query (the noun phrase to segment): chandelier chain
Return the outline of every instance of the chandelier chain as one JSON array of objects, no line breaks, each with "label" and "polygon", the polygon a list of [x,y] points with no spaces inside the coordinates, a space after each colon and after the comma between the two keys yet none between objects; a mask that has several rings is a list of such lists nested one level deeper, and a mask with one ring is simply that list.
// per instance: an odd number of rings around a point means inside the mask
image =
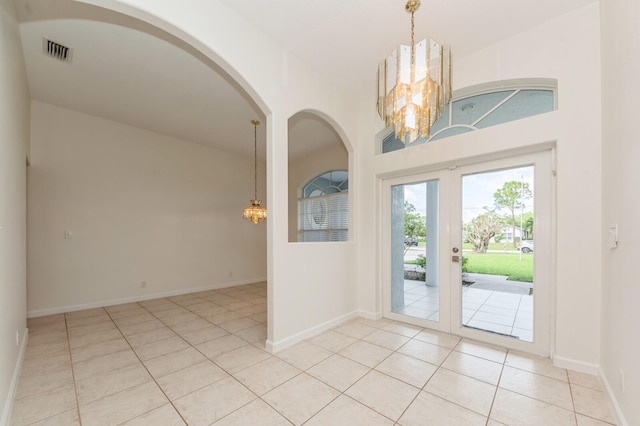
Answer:
[{"label": "chandelier chain", "polygon": [[411,52],[411,64],[415,64],[415,53],[414,32],[415,21],[414,17],[415,11],[413,8],[411,11],[411,46],[410,44]]}]

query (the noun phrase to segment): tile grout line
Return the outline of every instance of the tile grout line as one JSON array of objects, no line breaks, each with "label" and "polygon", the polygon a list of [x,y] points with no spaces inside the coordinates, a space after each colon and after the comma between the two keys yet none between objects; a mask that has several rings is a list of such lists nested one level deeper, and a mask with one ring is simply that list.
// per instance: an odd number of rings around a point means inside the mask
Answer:
[{"label": "tile grout line", "polygon": [[494,406],[497,395],[497,393],[500,388],[500,384],[504,370],[510,351],[510,349],[507,349],[504,359],[501,365],[500,373],[495,388],[494,394],[492,400],[487,417],[487,420],[486,425],[488,425],[488,423],[491,419],[491,415],[493,411]]},{"label": "tile grout line", "polygon": [[[369,368],[369,371],[363,375],[343,391],[337,391],[341,393],[321,409],[316,412],[312,417],[304,422],[306,423],[318,414],[330,404],[338,398],[343,395],[348,398],[357,402],[365,407],[394,422],[394,425],[397,421],[390,418],[384,414],[367,405],[360,401],[356,400],[349,395],[345,393],[359,382],[365,377],[373,371],[375,371],[381,374],[385,374],[374,369],[391,356],[396,351],[392,351],[392,352],[380,361],[373,367],[370,367],[350,358],[344,357],[348,359],[366,367]],[[384,349],[388,349],[374,343],[368,342],[363,339],[376,331],[381,329],[377,329],[364,336],[359,339],[354,336],[343,333],[334,329],[334,331],[347,336],[358,339],[355,341],[345,347],[341,349],[341,351],[359,342],[363,342],[375,345]],[[332,353],[336,355],[340,355],[337,351]],[[332,386],[327,384],[330,388],[335,389]],[[321,361],[313,365],[318,365]],[[312,376],[316,380],[320,380]],[[309,369],[314,367],[312,365]],[[339,326],[335,327],[339,329]],[[400,415],[398,419],[401,417]]]},{"label": "tile grout line", "polygon": [[516,319],[517,319],[519,310],[522,302],[522,297],[520,297],[518,301],[518,306],[516,309],[515,314],[513,319],[513,323],[511,325],[510,335],[514,335],[514,331]]},{"label": "tile grout line", "polygon": [[573,409],[573,413],[576,424],[578,424],[577,413],[575,405],[575,402],[573,394],[573,389],[569,376],[568,371],[566,371],[568,385],[571,398],[571,401]]},{"label": "tile grout line", "polygon": [[[259,399],[266,403],[262,398],[237,379],[233,373],[231,373],[221,366],[217,364],[214,360],[210,358],[189,342],[185,339],[178,333],[177,333],[168,325],[153,313],[143,306],[148,312],[162,322],[168,328],[169,328],[181,338],[191,347],[197,351],[202,355],[209,361],[228,375],[229,376],[225,378],[233,378],[236,382],[242,386],[256,397],[250,401],[234,410],[224,416],[220,418],[215,420],[214,423],[232,414],[248,405],[252,403],[257,399]],[[185,424],[189,424],[183,416],[181,412],[175,406],[173,402],[166,394],[162,388],[157,382],[154,376],[149,372],[149,374],[171,404],[175,410],[180,416],[185,423]],[[187,308],[174,301],[167,298],[169,300],[173,303],[184,308],[198,316],[199,318],[204,319],[209,322],[213,325],[218,327],[220,326],[203,317],[196,312],[194,312]],[[212,383],[206,385],[200,388],[194,390],[185,395],[184,395],[177,399],[183,398],[196,392],[208,386],[210,386],[223,380],[224,378]],[[255,346],[240,337],[235,335],[235,333],[229,331],[223,328],[228,335],[232,335],[237,337],[245,341],[248,345]],[[230,352],[239,348],[235,348],[217,355],[222,355]],[[203,298],[203,300],[206,300],[207,302],[215,304],[216,303],[209,300]],[[276,410],[277,413],[281,415],[286,419],[284,415]],[[176,371],[180,371],[192,366],[190,366]],[[256,364],[252,364],[246,368],[248,368]],[[197,296],[195,296],[201,298],[203,297]],[[246,315],[245,318],[249,318]],[[233,297],[232,295],[228,297]],[[169,374],[176,373],[173,372]],[[272,407],[274,410],[276,408]],[[293,377],[297,377],[298,375]],[[215,339],[210,340],[216,340]]]},{"label": "tile grout line", "polygon": [[[384,330],[384,327],[375,330],[366,335],[359,339],[354,336],[344,333],[334,329],[333,330],[338,333],[357,339],[355,342],[353,342],[340,350],[341,351],[359,342],[363,342],[375,345],[384,349],[391,350],[384,347],[368,341],[364,340],[365,338],[374,333],[381,330],[396,334],[403,337],[407,337],[410,339],[403,344],[380,361],[373,367],[370,367],[357,361],[339,354],[339,352],[333,352],[334,355],[339,355],[345,358],[364,366],[365,367],[369,368],[369,371],[363,375],[343,391],[337,390],[342,393],[338,396],[334,400],[343,395],[386,418],[392,421],[396,424],[402,416],[415,400],[433,375],[426,381],[422,388],[418,388],[415,386],[402,380],[392,376],[382,371],[376,370],[376,366],[377,367],[394,354],[401,348],[414,338],[418,334],[422,331],[424,331],[424,327],[412,337],[402,335],[388,330]],[[364,403],[353,398],[349,395],[345,393],[359,382],[372,371],[374,371],[378,373],[399,381],[413,387],[418,389],[418,393],[416,395],[407,406],[399,416],[397,420],[392,419],[386,415],[365,404]],[[308,421],[316,415],[320,413],[326,406],[325,406],[310,418]],[[411,358],[433,365],[435,365],[412,357]],[[327,385],[334,389],[334,387],[328,384]]]},{"label": "tile grout line", "polygon": [[[138,360],[138,361],[145,370],[151,379],[162,393],[174,409],[178,415],[183,420],[185,424],[189,424],[188,423],[174,405],[170,398],[166,394],[162,388],[157,382],[155,377],[153,376],[139,356],[120,328],[115,322],[112,317],[110,313],[105,309],[109,317],[131,350]],[[163,406],[164,404],[158,407],[155,407],[148,411],[132,418],[128,419],[121,423],[121,424],[129,421],[143,416]],[[114,395],[121,392],[125,390],[131,389],[136,386],[134,386],[115,393]],[[150,311],[149,311],[143,306],[138,303],[139,306],[146,310],[153,315]]]},{"label": "tile grout line", "polygon": [[[450,349],[448,354],[443,359],[440,364],[436,366],[436,369],[425,382],[421,388],[419,388],[418,392],[408,405],[405,408],[398,418],[395,422],[397,424],[402,417],[413,404],[417,399],[422,392],[429,392],[424,389],[433,377],[440,369],[446,360],[450,356],[454,349]],[[395,353],[398,351],[394,352]]]},{"label": "tile grout line", "polygon": [[[135,350],[120,328],[115,322],[111,316],[110,312],[107,312],[112,321],[135,355],[138,359],[160,391],[161,391],[169,403],[184,422],[188,425],[188,423],[181,413],[174,404],[174,402],[168,396],[163,389],[159,384],[154,376],[148,369]],[[169,329],[184,341],[188,345],[202,355],[208,360],[230,376],[235,378],[234,379],[244,387],[247,388],[242,383],[238,381],[235,377],[226,370],[217,364],[184,338],[181,334],[177,332],[173,329],[152,311],[145,306],[138,303],[136,303],[158,320],[163,323],[163,325]],[[169,298],[163,298],[169,301],[173,304],[182,308],[209,322],[214,326],[218,326],[218,325],[203,317],[199,314],[190,310],[188,308]],[[223,379],[217,381],[204,386],[193,391],[186,395],[183,395],[181,398],[206,387],[218,382]],[[155,407],[155,408],[145,413],[143,413],[133,418],[138,418],[160,407]],[[215,305],[215,303],[200,296],[194,296],[204,300]],[[173,351],[166,354],[160,355],[156,357],[151,358],[149,360],[173,353],[178,351]],[[172,374],[176,372],[181,371],[192,366],[189,366],[168,374]],[[237,409],[239,409],[252,402],[253,400],[242,406]],[[230,334],[235,335],[227,330],[224,331]],[[165,340],[167,339],[161,339],[158,341]],[[246,343],[251,344],[250,341]],[[246,388],[250,391],[252,390]]]},{"label": "tile grout line", "polygon": [[[318,381],[328,386],[332,389],[338,392],[337,396],[324,405],[309,418],[302,423],[303,424],[307,423],[342,395],[353,400],[367,408],[393,421],[390,418],[359,401],[354,400],[354,399],[345,393],[345,392],[376,368],[374,367],[370,367],[359,362],[346,357],[345,358],[364,366],[370,370],[357,380],[345,390],[341,391],[310,374],[307,371],[335,355],[339,355],[339,353],[322,347],[314,344],[307,339],[302,342],[305,342],[331,352],[332,354],[303,370],[286,360],[274,355],[276,357],[281,361],[286,363],[299,370],[299,373],[280,384],[271,389],[263,394],[265,395],[280,387],[290,382],[297,377],[303,374],[307,375],[313,379]],[[341,351],[354,344],[362,340],[367,336],[375,331],[375,330],[361,338],[357,338],[354,336],[345,334],[334,329],[340,327],[338,326],[330,330],[355,339],[357,340],[339,350]],[[268,405],[284,418],[290,422],[289,418],[282,413],[275,407],[259,395],[256,394],[258,398]],[[379,362],[376,366],[381,363],[395,352],[393,352]],[[234,412],[227,414],[227,416],[232,414]],[[369,342],[364,341],[367,343],[374,344]],[[379,372],[379,373],[383,374],[385,373]]]},{"label": "tile grout line", "polygon": [[[424,386],[425,387],[434,375],[441,369],[455,373],[493,386],[492,384],[468,375],[463,373],[458,372],[444,367],[444,364],[451,354],[455,352],[466,355],[471,356],[487,361],[496,362],[481,357],[456,350],[459,344],[464,341],[464,338],[460,338],[457,344],[452,348],[450,348],[450,352],[440,364],[437,369],[429,380]],[[490,408],[489,412],[486,416],[458,403],[442,397],[423,389],[423,391],[427,393],[450,403],[479,415],[487,418],[486,423],[488,423],[491,410]],[[497,391],[497,384],[496,386],[496,393]],[[495,392],[494,397],[495,399]]]},{"label": "tile grout line", "polygon": [[[255,396],[255,398],[223,416],[215,420],[211,425],[229,416],[245,407],[250,404],[258,400],[262,401],[270,407],[277,413],[292,424],[293,424],[284,414],[277,410],[277,408],[272,406],[269,402],[263,399],[261,395],[259,395],[235,377],[235,374],[228,371],[206,355],[194,346],[187,342],[189,344],[200,353],[208,360],[219,368],[227,374],[228,374],[229,378],[232,378],[239,384]],[[274,389],[281,386],[302,374],[306,372],[300,369],[284,360],[277,358],[282,361],[292,366],[301,372],[279,385],[265,393],[271,392]],[[234,332],[231,332],[223,328],[226,332],[243,340],[250,345],[256,347],[252,343],[247,341],[241,337],[237,336]],[[239,348],[235,348],[225,352],[217,355],[219,356],[228,353]],[[211,321],[203,317],[199,314],[190,310],[189,311],[194,313],[200,317],[210,322]],[[256,363],[252,364],[248,366],[242,370],[249,368],[263,361],[263,360]],[[182,398],[193,393],[197,391],[196,389],[188,394],[181,397]],[[213,384],[213,383],[203,387],[197,390],[202,389]],[[212,324],[219,327],[219,325],[212,322]],[[216,303],[205,299],[206,301],[212,303]],[[274,355],[269,353],[270,357],[274,357]],[[249,318],[249,316],[244,316],[244,318]],[[266,327],[266,323],[262,325]],[[215,382],[216,383],[220,381]]]},{"label": "tile grout line", "polygon": [[[203,353],[197,348],[185,339],[182,335],[171,328],[171,326],[166,323],[152,311],[145,306],[138,303],[139,305],[158,320],[163,323],[163,325],[169,329],[184,341],[184,342],[203,356],[213,364],[215,365],[231,377],[237,382],[248,390],[254,393],[238,380],[230,373],[221,366],[216,363],[210,358]],[[188,423],[181,413],[174,404],[174,403],[157,381],[157,380],[144,363],[139,357],[137,353],[128,340],[124,335],[114,320],[114,323],[125,340],[140,362],[156,385],[166,398],[169,402],[176,412],[187,425]],[[191,311],[190,309],[169,298],[164,298],[174,304],[182,308],[209,322],[214,326],[220,326],[203,317],[196,312]],[[198,391],[204,388],[225,379],[221,379],[217,381],[206,385],[176,399],[179,399]],[[211,301],[200,296],[194,296],[204,300],[215,305],[220,306]],[[192,367],[194,365],[191,365],[175,371],[168,374],[167,375]],[[150,358],[149,360],[173,353],[178,351],[173,351],[166,354],[160,355],[157,357]],[[254,399],[241,407],[237,408],[240,409],[254,401]],[[225,329],[225,332],[235,336],[235,334],[230,332]],[[136,418],[148,413],[149,412],[136,416]],[[247,344],[252,345],[248,341]],[[235,349],[231,350],[223,353],[229,352]],[[227,297],[233,297],[232,295]],[[166,340],[165,338],[160,340]],[[110,318],[112,316],[109,314]],[[245,340],[240,337],[240,339]],[[160,408],[157,407],[153,409]],[[258,398],[260,397],[256,395]],[[234,412],[238,410],[234,410]]]},{"label": "tile grout line", "polygon": [[65,312],[64,316],[65,326],[65,332],[67,336],[67,342],[69,353],[69,359],[72,378],[73,384],[76,403],[76,410],[78,417],[78,423],[82,426],[82,420],[80,411],[79,407],[80,407],[77,389],[77,385],[75,376],[75,372],[73,360],[73,356],[71,348],[71,339],[69,331],[69,326],[67,320],[67,316]]}]

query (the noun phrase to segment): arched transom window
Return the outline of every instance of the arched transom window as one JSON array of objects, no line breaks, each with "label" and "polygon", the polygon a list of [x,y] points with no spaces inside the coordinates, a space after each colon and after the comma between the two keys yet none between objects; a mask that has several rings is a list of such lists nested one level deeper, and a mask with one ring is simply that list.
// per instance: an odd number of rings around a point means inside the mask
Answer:
[{"label": "arched transom window", "polygon": [[385,153],[422,144],[456,135],[473,131],[540,114],[555,111],[555,82],[547,80],[541,81],[533,80],[532,84],[518,85],[519,81],[513,82],[498,82],[491,84],[498,87],[492,88],[484,86],[483,90],[466,89],[462,96],[454,96],[454,100],[446,106],[441,117],[431,127],[429,138],[418,139],[413,143],[406,146],[392,132],[382,139],[381,153]]},{"label": "arched transom window", "polygon": [[349,214],[348,203],[348,171],[341,170],[327,172],[311,180],[302,190],[302,196],[298,201],[298,241],[348,241],[348,218]]}]

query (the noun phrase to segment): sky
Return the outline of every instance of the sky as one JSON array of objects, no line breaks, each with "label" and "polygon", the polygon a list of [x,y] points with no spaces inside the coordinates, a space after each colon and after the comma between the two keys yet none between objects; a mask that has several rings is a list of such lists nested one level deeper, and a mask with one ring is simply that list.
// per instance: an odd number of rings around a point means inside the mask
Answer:
[{"label": "sky", "polygon": [[[501,188],[505,182],[512,181],[522,181],[529,184],[529,187],[533,193],[534,185],[533,178],[534,166],[526,166],[506,170],[494,171],[468,175],[463,176],[463,222],[468,222],[478,215],[486,211],[483,207],[494,208],[494,199],[493,195],[497,189]],[[405,185],[405,200],[413,204],[421,215],[426,215],[426,184],[417,184]],[[525,201],[524,213],[533,211],[533,198]],[[498,211],[499,214],[505,214],[509,211],[505,209]]]}]

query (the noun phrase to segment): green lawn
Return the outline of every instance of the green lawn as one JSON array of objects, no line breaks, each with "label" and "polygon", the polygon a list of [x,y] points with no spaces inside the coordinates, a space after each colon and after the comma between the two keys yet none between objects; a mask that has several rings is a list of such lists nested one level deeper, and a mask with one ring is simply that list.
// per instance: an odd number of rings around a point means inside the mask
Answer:
[{"label": "green lawn", "polygon": [[[505,247],[504,243],[502,242],[500,243],[490,243],[488,249],[489,250],[497,250],[504,251]],[[509,242],[508,241],[506,248],[507,250],[512,251],[516,250],[518,249],[513,246],[513,243]],[[469,243],[463,243],[462,247],[463,247],[464,250],[472,250],[473,248],[471,244]]]},{"label": "green lawn", "polygon": [[514,254],[492,253],[480,254],[466,252],[463,257],[468,258],[466,265],[466,270],[470,273],[477,273],[499,275],[505,275],[509,277],[508,280],[529,282],[533,282],[533,254]]}]

